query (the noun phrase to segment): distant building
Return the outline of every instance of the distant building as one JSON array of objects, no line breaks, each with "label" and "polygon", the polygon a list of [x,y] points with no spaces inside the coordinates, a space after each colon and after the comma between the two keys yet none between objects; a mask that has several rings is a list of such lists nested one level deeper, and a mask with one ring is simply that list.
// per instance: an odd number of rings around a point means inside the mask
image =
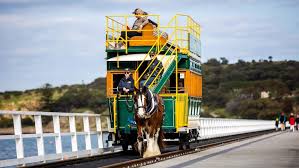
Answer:
[{"label": "distant building", "polygon": [[262,91],[261,94],[261,98],[269,98],[270,96],[269,97],[270,93],[269,91]]}]

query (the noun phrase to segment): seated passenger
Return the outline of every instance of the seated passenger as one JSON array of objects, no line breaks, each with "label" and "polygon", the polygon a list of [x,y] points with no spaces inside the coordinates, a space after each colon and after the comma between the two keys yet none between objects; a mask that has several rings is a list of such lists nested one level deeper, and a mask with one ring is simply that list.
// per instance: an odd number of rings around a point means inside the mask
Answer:
[{"label": "seated passenger", "polygon": [[[145,75],[143,79],[140,83],[140,88],[142,88],[144,86],[148,87],[153,81],[157,76],[158,74],[159,74],[159,79],[160,78],[164,72],[164,69],[161,61],[158,60],[157,55],[155,58],[156,53],[152,51],[150,54],[151,60],[148,64],[150,64],[150,63],[154,58],[154,60],[148,69],[148,71],[146,75]],[[160,74],[158,73],[160,72],[161,68],[162,70]],[[148,82],[147,80],[148,77]],[[156,67],[157,65],[157,69]]]},{"label": "seated passenger", "polygon": [[[126,39],[126,34],[127,32],[127,37],[130,38],[134,36],[141,36],[142,34],[141,29],[142,31],[143,26],[144,26],[149,23],[149,19],[148,21],[147,16],[139,16],[142,15],[146,15],[148,14],[139,8],[136,8],[133,13],[137,19],[135,21],[131,29],[132,30],[137,30],[135,31],[121,31],[121,35],[119,40],[117,41],[121,41]],[[117,48],[121,48],[123,46],[123,42],[118,42],[115,47]]]},{"label": "seated passenger", "polygon": [[120,81],[117,88],[118,92],[122,94],[126,94],[133,93],[134,89],[134,80],[131,75],[129,68],[126,68],[125,71],[125,75]]},{"label": "seated passenger", "polygon": [[163,86],[162,91],[161,89],[160,93],[163,94],[169,93],[168,88],[165,86]]},{"label": "seated passenger", "polygon": [[179,81],[178,86],[178,93],[184,93],[185,92],[184,85],[183,81]]}]

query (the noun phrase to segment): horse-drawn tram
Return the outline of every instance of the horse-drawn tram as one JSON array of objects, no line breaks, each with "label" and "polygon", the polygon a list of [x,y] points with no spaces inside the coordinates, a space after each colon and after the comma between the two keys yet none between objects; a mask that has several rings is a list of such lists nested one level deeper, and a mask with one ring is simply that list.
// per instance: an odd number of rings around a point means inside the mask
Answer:
[{"label": "horse-drawn tram", "polygon": [[[178,139],[180,142],[180,148],[184,147],[188,148],[190,139],[197,138],[199,130],[199,114],[201,110],[202,90],[202,84],[200,40],[200,25],[193,20],[189,15],[177,14],[170,19],[170,21],[163,25],[159,15],[154,15],[140,12],[136,9],[134,15],[106,16],[106,58],[107,62],[106,91],[111,119],[111,129],[110,134],[115,144],[122,143],[123,150],[127,150],[129,145],[136,149],[140,150],[145,141],[147,142],[147,148],[155,148],[152,143],[157,143],[158,139],[162,140],[162,130],[165,139]],[[132,24],[132,29],[128,26]],[[147,154],[143,153],[144,158]]]}]

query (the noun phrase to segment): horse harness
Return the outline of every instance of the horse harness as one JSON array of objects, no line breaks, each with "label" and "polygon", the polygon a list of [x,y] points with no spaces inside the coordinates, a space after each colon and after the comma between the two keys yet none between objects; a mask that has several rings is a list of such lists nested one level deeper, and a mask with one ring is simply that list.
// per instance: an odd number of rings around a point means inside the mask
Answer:
[{"label": "horse harness", "polygon": [[[143,108],[144,108],[146,112],[145,115],[145,119],[149,118],[157,111],[158,105],[158,99],[157,95],[153,93],[149,90],[148,90],[146,94],[147,106],[143,105],[142,101],[141,101],[142,105],[140,106],[138,105],[137,107],[135,106],[136,109]],[[142,99],[142,94],[139,94],[140,98],[141,99]],[[164,105],[163,106],[164,108]]]}]

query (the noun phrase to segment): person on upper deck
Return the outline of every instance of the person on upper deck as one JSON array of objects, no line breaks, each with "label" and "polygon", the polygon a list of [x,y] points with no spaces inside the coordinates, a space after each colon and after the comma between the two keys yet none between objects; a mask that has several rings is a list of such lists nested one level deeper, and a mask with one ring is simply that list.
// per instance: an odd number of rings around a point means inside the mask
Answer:
[{"label": "person on upper deck", "polygon": [[[159,78],[161,77],[164,72],[164,69],[161,61],[159,60],[158,59],[155,52],[153,51],[151,51],[150,54],[151,59],[148,64],[148,66],[150,66],[147,71],[147,73],[144,77],[142,81],[140,81],[140,88],[142,88],[144,86],[148,87],[159,74]],[[151,61],[153,61],[151,65],[150,64]],[[160,71],[161,69],[161,73],[159,73]]]},{"label": "person on upper deck", "polygon": [[142,9],[138,8],[136,8],[133,13],[135,15],[136,19],[131,29],[132,30],[137,30],[135,31],[121,31],[121,35],[119,41],[122,41],[117,44],[116,48],[121,48],[121,47],[123,44],[122,40],[124,40],[126,39],[126,35],[127,33],[127,37],[130,38],[134,36],[141,36],[142,34],[142,32],[141,31],[144,26],[149,23],[149,21],[147,17],[148,13],[143,11]]},{"label": "person on upper deck", "polygon": [[134,80],[131,75],[131,73],[128,67],[127,69],[126,67],[125,71],[125,75],[120,81],[117,88],[118,92],[122,94],[126,94],[133,93],[134,89]]}]

